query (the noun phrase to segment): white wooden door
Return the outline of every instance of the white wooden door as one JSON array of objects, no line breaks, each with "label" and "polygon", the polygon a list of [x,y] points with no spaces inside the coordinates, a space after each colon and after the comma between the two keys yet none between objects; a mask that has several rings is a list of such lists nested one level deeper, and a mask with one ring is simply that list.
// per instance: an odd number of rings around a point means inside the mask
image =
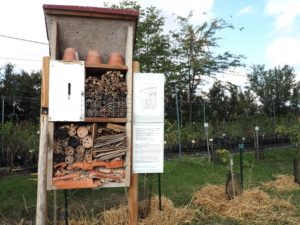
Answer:
[{"label": "white wooden door", "polygon": [[85,113],[85,96],[84,92],[85,84],[85,71],[84,62],[65,62],[52,60],[50,61],[49,84],[49,121],[84,121]]}]

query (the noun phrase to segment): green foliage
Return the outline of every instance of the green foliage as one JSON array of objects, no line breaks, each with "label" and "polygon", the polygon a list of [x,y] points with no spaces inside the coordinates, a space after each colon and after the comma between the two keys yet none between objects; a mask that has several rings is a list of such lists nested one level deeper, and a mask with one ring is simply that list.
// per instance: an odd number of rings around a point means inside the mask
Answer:
[{"label": "green foliage", "polygon": [[40,97],[41,75],[41,71],[33,71],[29,73],[22,71],[18,74],[15,70],[15,66],[9,63],[0,68],[0,74],[1,78],[0,83],[0,96],[4,96],[6,97],[4,102],[5,112],[7,115],[17,114],[19,120],[27,120],[36,121],[38,116],[40,107],[40,103],[39,99]]},{"label": "green foliage", "polygon": [[164,127],[165,129],[165,134],[164,139],[166,144],[165,145],[166,148],[169,148],[178,144],[178,140],[177,135],[178,135],[176,123],[175,122],[171,123],[170,121],[165,121]]},{"label": "green foliage", "polygon": [[3,131],[1,128],[1,132],[3,135],[4,144],[3,142],[4,152],[6,152],[9,148],[15,156],[17,154],[21,155],[25,155],[26,157],[25,163],[29,160],[36,159],[38,154],[39,137],[38,130],[39,129],[37,124],[35,124],[28,122],[24,122],[17,124],[15,124],[10,121],[3,123]]},{"label": "green foliage", "polygon": [[230,152],[226,149],[219,149],[215,150],[216,154],[216,157],[217,161],[223,164],[228,164],[230,159]]},{"label": "green foliage", "polygon": [[181,136],[183,141],[187,143],[191,143],[194,140],[196,143],[199,139],[203,139],[204,135],[203,129],[203,125],[198,123],[188,123],[183,127],[181,127]]},{"label": "green foliage", "polygon": [[[272,69],[266,70],[264,65],[255,65],[251,67],[252,72],[248,74],[248,78],[250,83],[250,88],[259,98],[263,106],[263,110],[268,116],[272,116],[274,113],[278,115],[284,115],[289,111],[286,103],[290,101],[299,103],[299,99],[292,99],[292,97],[299,97],[292,94],[292,90],[296,88],[295,76],[296,76],[294,68],[290,66],[286,65],[282,67],[279,66]],[[296,93],[295,89],[293,93]]]}]

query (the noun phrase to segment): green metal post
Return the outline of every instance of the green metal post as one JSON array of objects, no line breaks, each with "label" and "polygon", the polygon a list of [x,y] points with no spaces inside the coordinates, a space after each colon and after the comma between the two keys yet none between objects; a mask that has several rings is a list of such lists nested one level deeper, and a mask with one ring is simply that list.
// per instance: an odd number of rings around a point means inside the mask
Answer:
[{"label": "green metal post", "polygon": [[180,125],[179,110],[178,97],[177,88],[176,90],[176,105],[177,117],[177,121],[178,137],[179,153],[180,157],[182,156],[181,141],[181,133],[180,128],[181,130]]},{"label": "green metal post", "polygon": [[207,122],[206,121],[206,111],[205,106],[205,102],[203,99],[203,123]]},{"label": "green metal post", "polygon": [[65,213],[65,225],[68,225],[68,195],[67,190],[64,190],[64,199]]},{"label": "green metal post", "polygon": [[243,189],[243,158],[244,144],[239,144],[238,146],[240,153],[240,173],[241,185]]},{"label": "green metal post", "polygon": [[161,212],[162,208],[161,193],[161,177],[159,172],[158,175],[158,187],[159,201],[159,209]]}]

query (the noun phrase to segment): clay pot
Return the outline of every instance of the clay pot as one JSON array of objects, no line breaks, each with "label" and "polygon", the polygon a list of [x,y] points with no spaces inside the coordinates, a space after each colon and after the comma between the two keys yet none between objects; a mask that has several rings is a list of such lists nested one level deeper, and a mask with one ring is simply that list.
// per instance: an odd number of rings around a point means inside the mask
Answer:
[{"label": "clay pot", "polygon": [[88,64],[101,64],[102,62],[101,56],[98,51],[92,50],[90,50],[87,55],[85,63]]},{"label": "clay pot", "polygon": [[122,54],[115,52],[116,53],[111,53],[108,61],[108,64],[113,65],[124,65],[124,59],[122,55]]},{"label": "clay pot", "polygon": [[76,59],[76,52],[75,48],[68,47],[70,48],[67,48],[64,50],[63,61],[75,61]]}]

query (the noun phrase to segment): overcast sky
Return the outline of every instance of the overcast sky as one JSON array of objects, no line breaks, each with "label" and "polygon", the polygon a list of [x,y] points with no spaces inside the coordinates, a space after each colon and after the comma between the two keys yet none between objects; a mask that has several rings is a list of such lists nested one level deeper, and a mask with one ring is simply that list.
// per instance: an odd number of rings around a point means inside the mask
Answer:
[{"label": "overcast sky", "polygon": [[[184,16],[192,9],[194,14],[193,23],[200,23],[206,19],[214,17],[222,18],[234,24],[237,30],[224,31],[220,34],[223,38],[220,42],[220,51],[230,51],[237,54],[243,54],[248,58],[244,61],[249,67],[253,64],[266,64],[268,68],[278,65],[288,64],[295,67],[298,74],[300,73],[300,0],[245,0],[241,1],[233,0],[179,0],[175,1],[165,0],[141,0],[140,3],[144,6],[153,5],[162,10],[164,16],[168,18],[167,26],[173,26],[173,14]],[[5,35],[38,41],[48,43],[42,7],[43,4],[81,5],[88,6],[102,7],[104,2],[117,3],[117,0],[29,0],[25,1],[19,0],[1,1],[0,26],[0,35]],[[26,71],[36,70],[41,68],[41,58],[49,54],[48,45],[36,44],[0,37],[0,67],[10,61]],[[237,76],[228,72],[220,77],[222,79],[240,83],[245,82],[245,78]]]}]

